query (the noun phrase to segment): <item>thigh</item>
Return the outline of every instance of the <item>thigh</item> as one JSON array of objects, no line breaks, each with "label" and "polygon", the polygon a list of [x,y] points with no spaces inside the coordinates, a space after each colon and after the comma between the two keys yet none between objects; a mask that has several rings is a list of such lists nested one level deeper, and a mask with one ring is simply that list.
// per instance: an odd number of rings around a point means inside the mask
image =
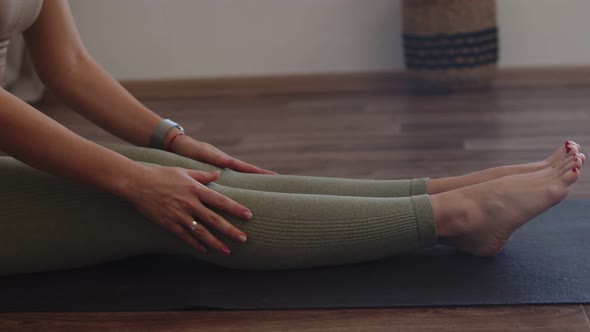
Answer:
[{"label": "thigh", "polygon": [[143,217],[131,204],[109,193],[62,179],[45,173],[30,167],[10,157],[0,157],[0,247],[0,274],[28,273],[79,267],[149,252],[154,252],[178,240],[159,226]]}]

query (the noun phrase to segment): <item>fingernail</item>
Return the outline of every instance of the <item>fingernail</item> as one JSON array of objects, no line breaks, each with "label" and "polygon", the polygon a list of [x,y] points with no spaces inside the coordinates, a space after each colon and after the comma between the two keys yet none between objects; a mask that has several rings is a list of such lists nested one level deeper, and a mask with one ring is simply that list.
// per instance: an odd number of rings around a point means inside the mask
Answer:
[{"label": "fingernail", "polygon": [[229,249],[230,248],[224,247],[220,249],[220,251],[223,255],[228,256],[232,253],[231,252]]},{"label": "fingernail", "polygon": [[207,253],[207,249],[204,247],[200,247],[199,250],[203,253]]},{"label": "fingernail", "polygon": [[577,156],[574,160],[576,163],[578,160]]},{"label": "fingernail", "polygon": [[572,170],[573,172],[577,172],[577,168],[573,168]]},{"label": "fingernail", "polygon": [[213,171],[212,172],[218,175],[221,174],[221,170],[215,170]]},{"label": "fingernail", "polygon": [[240,241],[240,242],[245,243],[247,240],[247,238],[245,234],[240,234],[239,233],[238,238]]},{"label": "fingernail", "polygon": [[566,146],[566,151],[568,154],[571,150],[572,149],[568,146]]},{"label": "fingernail", "polygon": [[245,211],[247,212],[243,212],[245,213],[243,214],[245,218],[249,220],[251,219],[253,215],[250,211]]}]

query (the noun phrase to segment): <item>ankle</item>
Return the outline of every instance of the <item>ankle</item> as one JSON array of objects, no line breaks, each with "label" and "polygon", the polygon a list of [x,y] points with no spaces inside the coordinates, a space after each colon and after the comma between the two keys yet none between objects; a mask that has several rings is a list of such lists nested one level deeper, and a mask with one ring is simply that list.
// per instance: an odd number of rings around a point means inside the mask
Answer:
[{"label": "ankle", "polygon": [[446,244],[451,240],[469,232],[469,214],[466,202],[456,190],[452,191],[431,195],[431,199],[436,228],[436,233],[437,241],[442,244]]}]

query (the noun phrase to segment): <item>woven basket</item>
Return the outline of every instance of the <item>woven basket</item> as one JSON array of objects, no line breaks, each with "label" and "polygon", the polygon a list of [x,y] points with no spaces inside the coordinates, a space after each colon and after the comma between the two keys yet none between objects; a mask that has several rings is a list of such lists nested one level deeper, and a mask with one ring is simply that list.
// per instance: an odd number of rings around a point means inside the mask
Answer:
[{"label": "woven basket", "polygon": [[403,0],[402,4],[403,26],[403,38],[405,62],[414,85],[421,90],[430,91],[448,91],[482,89],[490,86],[495,76],[498,59],[498,34],[496,16],[496,5],[495,0]]}]

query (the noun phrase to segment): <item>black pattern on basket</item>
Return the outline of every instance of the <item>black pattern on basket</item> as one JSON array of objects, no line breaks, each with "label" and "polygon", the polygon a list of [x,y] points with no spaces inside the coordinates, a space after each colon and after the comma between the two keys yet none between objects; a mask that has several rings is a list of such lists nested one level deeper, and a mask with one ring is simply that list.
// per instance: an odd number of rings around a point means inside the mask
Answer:
[{"label": "black pattern on basket", "polygon": [[489,64],[494,63],[498,61],[498,31],[496,27],[479,31],[450,34],[443,34],[427,36],[404,33],[403,36],[405,60],[408,68],[419,70],[454,69],[472,68]]}]

